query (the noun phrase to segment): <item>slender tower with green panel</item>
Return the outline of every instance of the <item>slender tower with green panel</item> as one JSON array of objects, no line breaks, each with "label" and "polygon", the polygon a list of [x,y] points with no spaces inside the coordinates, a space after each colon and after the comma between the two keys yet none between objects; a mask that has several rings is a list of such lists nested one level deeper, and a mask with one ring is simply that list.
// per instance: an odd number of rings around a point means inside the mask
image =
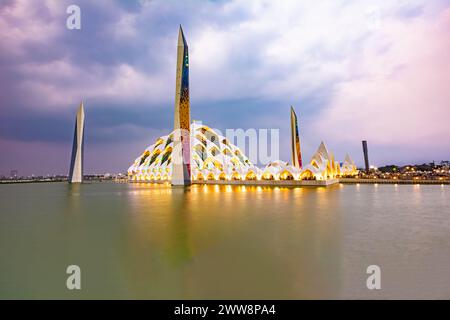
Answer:
[{"label": "slender tower with green panel", "polygon": [[181,25],[180,26],[178,38],[177,57],[176,85],[175,102],[174,127],[174,138],[172,158],[173,167],[172,174],[172,185],[191,185],[190,150],[190,112],[189,89],[189,60],[188,47]]}]

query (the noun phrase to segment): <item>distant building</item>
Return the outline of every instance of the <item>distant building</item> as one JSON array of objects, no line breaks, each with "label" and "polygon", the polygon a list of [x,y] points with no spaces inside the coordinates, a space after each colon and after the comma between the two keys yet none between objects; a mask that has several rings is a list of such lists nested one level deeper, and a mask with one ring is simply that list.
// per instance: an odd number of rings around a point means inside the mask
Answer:
[{"label": "distant building", "polygon": [[84,111],[83,102],[81,102],[76,117],[74,133],[72,153],[71,160],[70,168],[68,180],[69,183],[81,183],[83,180],[84,149],[84,128],[85,116]]},{"label": "distant building", "polygon": [[14,169],[15,170],[11,170],[10,173],[10,177],[12,178],[16,178],[18,175],[18,170]]},{"label": "distant building", "polygon": [[363,151],[364,155],[365,169],[366,172],[369,172],[370,167],[369,165],[368,150],[367,141],[365,140],[363,141],[362,142]]}]

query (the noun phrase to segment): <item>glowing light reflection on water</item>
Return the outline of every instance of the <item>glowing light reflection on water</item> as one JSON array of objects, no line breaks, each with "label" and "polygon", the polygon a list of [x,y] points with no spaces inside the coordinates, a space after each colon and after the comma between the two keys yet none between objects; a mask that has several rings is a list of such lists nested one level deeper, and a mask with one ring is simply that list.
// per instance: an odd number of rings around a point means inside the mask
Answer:
[{"label": "glowing light reflection on water", "polygon": [[[188,188],[172,188],[168,185],[96,183],[77,186],[55,183],[0,186],[0,298],[278,298],[297,299],[314,298],[450,298],[450,205],[447,186],[409,185],[338,185],[328,188],[299,188],[255,186],[195,185]],[[74,293],[65,289],[65,268],[70,264],[78,264],[86,276],[82,291]],[[366,290],[366,267],[371,264],[380,265],[382,272],[382,291]]]}]

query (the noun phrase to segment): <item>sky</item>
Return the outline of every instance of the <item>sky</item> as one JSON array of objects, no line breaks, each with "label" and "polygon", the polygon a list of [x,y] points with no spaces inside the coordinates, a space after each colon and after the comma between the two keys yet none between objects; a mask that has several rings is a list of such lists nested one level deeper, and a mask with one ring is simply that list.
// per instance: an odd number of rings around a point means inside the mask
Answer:
[{"label": "sky", "polygon": [[[56,0],[29,1],[25,0],[0,0],[0,175],[8,176],[11,169],[17,169],[20,175],[68,174],[76,110],[83,99],[86,113],[85,158],[85,173],[125,172],[135,159],[158,137],[169,133],[173,128],[177,34],[181,23],[189,46],[191,118],[218,129],[280,129],[279,155],[282,160],[290,161],[290,105],[297,111],[304,161],[308,161],[322,140],[340,162],[348,152],[359,167],[363,165],[361,140],[368,140],[370,163],[376,166],[450,160],[450,1],[429,0],[391,1],[301,1],[295,0],[273,1],[239,0],[219,1],[98,0],[94,1]],[[66,8],[73,3],[81,8],[81,30],[68,30]]]}]

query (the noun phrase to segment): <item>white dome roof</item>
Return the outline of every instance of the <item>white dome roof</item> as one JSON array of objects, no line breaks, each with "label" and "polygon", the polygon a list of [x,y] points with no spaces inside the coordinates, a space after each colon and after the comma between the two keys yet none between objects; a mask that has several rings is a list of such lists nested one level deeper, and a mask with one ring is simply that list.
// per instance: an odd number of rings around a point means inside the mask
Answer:
[{"label": "white dome roof", "polygon": [[[236,173],[245,177],[248,171],[250,170],[256,173],[258,170],[238,147],[231,143],[224,137],[216,132],[208,126],[194,122],[191,126],[191,156],[192,160],[191,167],[193,179],[200,174],[206,176],[211,173],[217,178],[220,174],[225,174],[227,179]],[[158,138],[155,143],[146,148],[142,154],[135,161],[128,170],[128,175],[146,175],[149,179],[156,178],[156,174],[167,174],[170,179],[172,170],[173,132],[171,134]]]}]

